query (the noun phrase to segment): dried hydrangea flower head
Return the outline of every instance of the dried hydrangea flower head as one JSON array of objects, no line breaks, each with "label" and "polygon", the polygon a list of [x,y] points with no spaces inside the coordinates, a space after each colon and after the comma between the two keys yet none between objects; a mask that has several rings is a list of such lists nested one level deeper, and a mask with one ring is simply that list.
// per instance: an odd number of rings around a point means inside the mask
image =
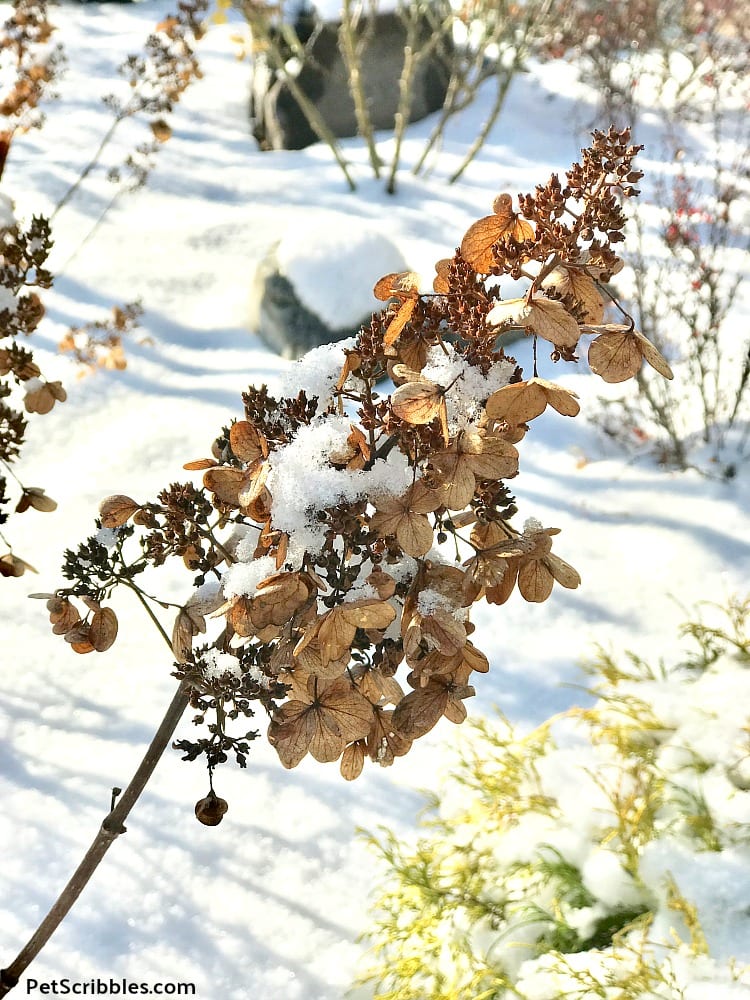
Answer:
[{"label": "dried hydrangea flower head", "polygon": [[[580,575],[551,548],[557,531],[529,518],[521,530],[510,522],[517,509],[508,484],[518,474],[520,441],[547,406],[571,418],[580,411],[575,394],[538,374],[537,365],[528,379],[498,345],[498,334],[515,328],[551,344],[553,361],[576,362],[581,337],[593,337],[592,368],[610,379],[632,375],[632,345],[643,342],[627,317],[620,326],[604,325],[604,280],[621,266],[613,250],[625,221],[620,203],[637,192],[628,133],[599,133],[562,184],[557,176],[517,202],[501,194],[492,214],[472,225],[452,259],[438,262],[433,292],[422,293],[414,274],[387,275],[376,284],[376,294],[387,304],[354,339],[314,350],[290,369],[277,397],[264,386],[244,393],[244,416],[216,438],[211,456],[185,466],[203,477],[201,486],[174,484],[150,504],[119,495],[103,502],[101,534],[67,557],[66,573],[76,584],[55,597],[81,593],[101,604],[126,566],[132,584],[137,570],[178,555],[194,575],[194,590],[177,612],[172,639],[178,677],[190,685],[198,722],[214,714],[207,739],[176,743],[190,760],[205,755],[211,769],[232,753],[243,766],[253,731],[236,738],[227,732],[227,720],[253,715],[251,704],[259,701],[270,717],[268,737],[285,767],[294,767],[309,754],[320,762],[339,761],[345,779],[357,778],[366,760],[388,766],[441,719],[463,722],[473,674],[489,670],[488,660],[472,641],[471,605],[482,599],[501,606],[516,587],[526,601],[543,602],[556,584],[573,590]],[[64,614],[79,647],[94,620],[56,607],[58,631]],[[526,278],[529,287],[522,299],[502,300],[497,277]],[[666,362],[644,343],[640,353],[668,376]],[[124,552],[136,530],[140,537],[140,556],[128,562]]]}]

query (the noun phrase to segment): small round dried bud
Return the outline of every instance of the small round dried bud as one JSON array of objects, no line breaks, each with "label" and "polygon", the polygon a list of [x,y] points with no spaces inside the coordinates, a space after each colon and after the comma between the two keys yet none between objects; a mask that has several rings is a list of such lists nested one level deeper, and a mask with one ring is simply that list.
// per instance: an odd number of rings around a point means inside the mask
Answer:
[{"label": "small round dried bud", "polygon": [[212,789],[205,798],[201,799],[196,803],[195,810],[196,817],[202,824],[210,826],[217,826],[222,820],[224,815],[228,809],[228,804],[225,799],[218,797]]},{"label": "small round dried bud", "polygon": [[169,124],[163,119],[158,119],[151,122],[150,125],[151,130],[156,140],[161,143],[168,141],[172,134],[172,130]]}]

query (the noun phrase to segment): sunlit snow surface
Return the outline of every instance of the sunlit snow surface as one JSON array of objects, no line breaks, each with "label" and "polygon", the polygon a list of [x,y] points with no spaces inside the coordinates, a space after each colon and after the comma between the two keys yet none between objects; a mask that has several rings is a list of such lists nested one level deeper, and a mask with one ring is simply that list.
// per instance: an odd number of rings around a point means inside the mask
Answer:
[{"label": "sunlit snow surface", "polygon": [[[125,785],[173,692],[172,658],[134,600],[117,602],[122,632],[110,654],[77,657],[49,631],[43,605],[25,595],[61,585],[62,551],[91,534],[100,498],[119,491],[144,500],[186,475],[182,463],[207,455],[215,433],[241,412],[240,393],[252,380],[276,386],[289,365],[268,353],[246,326],[252,272],[270,247],[311,210],[349,214],[352,226],[385,232],[413,268],[429,277],[434,260],[451,255],[471,220],[487,213],[497,192],[526,190],[571,163],[586,138],[578,126],[594,116],[567,65],[548,67],[518,78],[490,143],[458,186],[444,185],[482,122],[492,88],[449,129],[439,165],[426,181],[403,171],[398,195],[389,198],[367,172],[365,151],[352,141],[343,143],[360,187],[351,195],[326,148],[260,155],[250,137],[247,108],[249,67],[236,59],[232,26],[213,28],[200,46],[204,79],[188,92],[174,115],[174,131],[145,190],[121,200],[71,261],[113,194],[99,170],[55,221],[54,290],[44,296],[49,311],[33,347],[46,375],[66,382],[69,402],[32,424],[21,470],[28,485],[44,485],[60,504],[56,514],[28,513],[8,526],[17,551],[37,567],[40,575],[2,582],[0,694],[2,900],[0,965],[11,960],[73,870],[110,804],[111,788]],[[193,803],[208,791],[205,769],[168,752],[119,840],[67,920],[32,968],[37,980],[125,977],[136,982],[193,981],[202,1000],[331,1000],[342,997],[354,977],[377,868],[354,831],[384,823],[403,831],[413,829],[421,789],[434,783],[458,730],[446,721],[389,770],[370,769],[351,786],[340,779],[337,768],[307,761],[289,773],[260,739],[244,772],[227,767],[217,776],[217,790],[230,804],[220,828],[202,827],[193,818]],[[477,609],[475,642],[490,656],[491,672],[477,677],[472,713],[491,713],[494,704],[525,727],[578,699],[576,662],[595,644],[668,655],[685,606],[747,587],[750,558],[749,490],[745,469],[730,484],[659,470],[645,461],[628,463],[603,445],[586,417],[601,386],[584,374],[546,364],[541,372],[580,393],[583,413],[577,420],[546,414],[520,446],[519,525],[528,515],[562,529],[555,550],[582,573],[580,591],[559,591],[542,607],[526,605],[516,594],[504,608]],[[115,68],[171,6],[149,0],[137,5],[74,5],[52,9],[70,64],[43,131],[16,138],[2,182],[20,217],[48,212],[92,155],[110,121],[100,97],[118,87]],[[141,298],[149,344],[128,347],[128,370],[81,379],[54,348],[69,326],[100,318],[113,304]],[[187,575],[156,574],[148,586],[169,600],[185,600],[191,589]],[[137,126],[125,128],[106,165],[118,164],[145,135]],[[407,168],[431,130],[429,120],[410,128],[405,147]],[[338,296],[350,262],[344,258],[329,282]],[[194,733],[187,716],[177,738]]]}]

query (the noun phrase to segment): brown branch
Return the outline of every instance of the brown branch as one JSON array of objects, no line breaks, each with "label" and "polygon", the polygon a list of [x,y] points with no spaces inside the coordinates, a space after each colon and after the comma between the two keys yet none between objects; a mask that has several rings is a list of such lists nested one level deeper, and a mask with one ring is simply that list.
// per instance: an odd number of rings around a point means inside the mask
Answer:
[{"label": "brown branch", "polygon": [[36,957],[66,916],[94,873],[107,851],[121,833],[125,832],[124,822],[143,791],[168,744],[189,702],[189,689],[182,684],[175,694],[137,770],[117,803],[105,818],[98,832],[74,874],[35,932],[10,965],[0,971],[0,998],[5,996],[15,986],[26,969]]}]

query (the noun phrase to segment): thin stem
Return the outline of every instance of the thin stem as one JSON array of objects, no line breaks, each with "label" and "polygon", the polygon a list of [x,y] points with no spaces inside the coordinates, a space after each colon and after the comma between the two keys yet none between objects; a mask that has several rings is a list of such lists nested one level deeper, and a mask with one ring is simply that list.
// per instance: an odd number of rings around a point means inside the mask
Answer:
[{"label": "thin stem", "polygon": [[[281,75],[300,108],[308,123],[319,139],[328,145],[347,182],[350,191],[356,190],[356,185],[351,176],[338,143],[334,134],[328,126],[315,105],[307,96],[287,68],[287,61],[271,32],[263,14],[253,16],[250,5],[245,5],[244,10],[252,31],[261,39],[270,62],[275,70]],[[292,25],[286,25],[287,29],[293,32]]]},{"label": "thin stem", "polygon": [[103,223],[108,214],[122,195],[124,193],[122,187],[116,191],[103,210],[93,225],[61,266],[56,268],[56,272],[58,276],[62,275],[66,270],[70,264],[90,241]]},{"label": "thin stem", "polygon": [[10,464],[4,459],[2,459],[2,464],[5,468],[8,473],[13,477],[22,489],[24,489],[24,485],[15,473]]},{"label": "thin stem", "polygon": [[4,997],[18,982],[21,975],[36,957],[68,913],[98,867],[107,851],[117,838],[126,831],[124,822],[149,781],[158,762],[162,756],[189,702],[189,688],[182,684],[175,694],[140,764],[116,805],[104,819],[99,830],[74,874],[35,932],[10,965],[0,971],[0,997]]},{"label": "thin stem", "polygon": [[137,586],[130,581],[123,579],[119,581],[133,591],[171,651],[172,649],[172,642],[156,616],[145,600],[143,594]]},{"label": "thin stem", "polygon": [[50,216],[50,221],[54,219],[57,214],[70,200],[94,168],[98,163],[104,150],[111,140],[117,128],[129,113],[126,109],[117,114],[101,141],[94,155],[75,181],[64,194],[53,210]]},{"label": "thin stem", "polygon": [[367,145],[369,159],[376,179],[380,179],[380,170],[382,163],[376,149],[373,126],[367,103],[361,69],[362,65],[361,54],[364,40],[358,42],[355,38],[355,27],[356,19],[353,13],[351,0],[343,0],[341,25],[339,31],[339,44],[346,65],[350,92],[353,100],[358,130]]}]

